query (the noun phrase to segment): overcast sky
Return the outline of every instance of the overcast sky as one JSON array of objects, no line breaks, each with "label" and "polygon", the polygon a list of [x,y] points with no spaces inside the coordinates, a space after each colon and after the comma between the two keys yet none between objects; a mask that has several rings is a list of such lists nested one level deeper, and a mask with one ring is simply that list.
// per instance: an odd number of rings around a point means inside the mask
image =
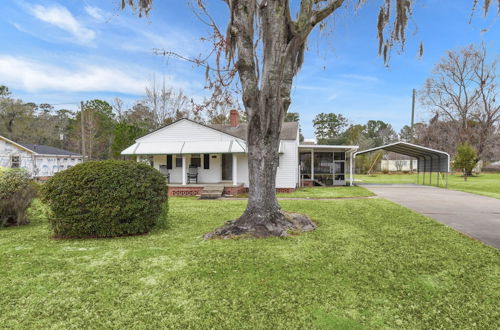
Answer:
[{"label": "overcast sky", "polygon": [[[195,17],[184,0],[155,0],[155,7],[149,17],[140,19],[129,11],[119,11],[119,0],[68,0],[64,1],[20,0],[1,0],[0,5],[0,83],[8,86],[16,97],[36,103],[49,103],[74,110],[81,100],[97,98],[112,101],[116,96],[123,99],[130,105],[143,96],[145,86],[153,79],[165,78],[168,85],[185,90],[186,94],[200,99],[208,92],[204,90],[204,70],[198,69],[187,63],[154,55],[152,48],[164,48],[189,56],[205,53],[208,46],[199,40],[208,30]],[[291,111],[300,113],[305,138],[313,138],[312,120],[317,113],[328,112],[342,113],[353,123],[363,123],[373,118],[390,122],[397,131],[410,120],[412,88],[420,89],[434,66],[447,50],[484,42],[490,54],[499,56],[500,50],[500,23],[495,23],[496,7],[492,8],[487,20],[479,9],[469,25],[472,0],[417,0],[412,21],[408,29],[408,39],[404,52],[393,51],[389,68],[385,67],[381,58],[377,56],[376,17],[381,1],[372,0],[355,14],[351,7],[340,11],[334,16],[325,32],[321,34],[317,32],[311,38],[304,66],[295,81]],[[226,21],[227,10],[221,0],[209,0],[210,10],[221,24]],[[417,55],[420,41],[424,42],[425,56],[419,60]],[[418,107],[417,120],[428,119],[425,110]]]}]

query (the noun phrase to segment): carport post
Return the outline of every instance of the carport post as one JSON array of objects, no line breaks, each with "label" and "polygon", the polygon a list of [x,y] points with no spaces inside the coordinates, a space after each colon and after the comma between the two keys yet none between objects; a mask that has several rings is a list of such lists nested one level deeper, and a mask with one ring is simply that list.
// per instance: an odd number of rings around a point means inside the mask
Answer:
[{"label": "carport post", "polygon": [[425,177],[426,167],[427,161],[425,156],[423,157],[424,159],[424,164],[423,179],[423,183],[421,184],[425,185]]},{"label": "carport post", "polygon": [[448,188],[448,172],[446,172],[446,188]]},{"label": "carport post", "polygon": [[439,180],[440,172],[437,172],[437,187],[439,187]]},{"label": "carport post", "polygon": [[428,184],[432,185],[432,180],[433,164],[433,158],[431,155],[430,160],[430,175],[429,173],[430,183]]},{"label": "carport post", "polygon": [[420,158],[417,158],[417,184],[419,184],[419,164]]},{"label": "carport post", "polygon": [[314,180],[314,149],[311,149],[311,166],[310,164],[311,170],[311,179]]},{"label": "carport post", "polygon": [[350,182],[349,186],[352,186],[353,184],[353,168],[352,170],[353,164],[353,159],[355,156],[354,157],[354,152],[351,152],[350,155],[349,161],[350,165],[349,163],[350,177]]}]

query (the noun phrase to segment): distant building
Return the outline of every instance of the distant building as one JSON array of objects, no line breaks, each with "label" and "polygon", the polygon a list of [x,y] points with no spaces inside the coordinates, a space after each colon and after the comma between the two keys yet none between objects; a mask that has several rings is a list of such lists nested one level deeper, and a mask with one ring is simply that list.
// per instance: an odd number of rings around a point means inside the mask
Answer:
[{"label": "distant building", "polygon": [[28,171],[33,178],[46,178],[51,176],[58,172],[71,167],[83,161],[83,155],[53,147],[42,145],[27,144],[17,143],[0,135],[0,167],[15,168],[22,168]]},{"label": "distant building", "polygon": [[[384,159],[381,162],[380,167],[382,171],[394,172],[409,171],[416,170],[418,163],[417,159],[412,160],[406,159],[392,159],[388,160]],[[413,161],[413,165],[411,164]]]}]

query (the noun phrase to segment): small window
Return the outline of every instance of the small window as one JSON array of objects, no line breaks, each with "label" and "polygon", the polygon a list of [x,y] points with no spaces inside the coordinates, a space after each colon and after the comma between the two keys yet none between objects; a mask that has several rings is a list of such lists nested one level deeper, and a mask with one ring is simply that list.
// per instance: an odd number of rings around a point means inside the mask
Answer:
[{"label": "small window", "polygon": [[12,155],[14,156],[11,156],[11,168],[19,168],[20,166],[20,156],[16,155]]},{"label": "small window", "polygon": [[172,169],[172,155],[167,155],[166,158],[166,169]]},{"label": "small window", "polygon": [[200,154],[193,154],[191,155],[191,159],[190,166],[192,167],[196,166],[197,167],[201,167],[201,159]]},{"label": "small window", "polygon": [[176,167],[182,167],[182,157],[178,156],[176,158]]},{"label": "small window", "polygon": [[208,154],[204,154],[204,167],[202,168],[206,169],[210,169],[210,155]]}]

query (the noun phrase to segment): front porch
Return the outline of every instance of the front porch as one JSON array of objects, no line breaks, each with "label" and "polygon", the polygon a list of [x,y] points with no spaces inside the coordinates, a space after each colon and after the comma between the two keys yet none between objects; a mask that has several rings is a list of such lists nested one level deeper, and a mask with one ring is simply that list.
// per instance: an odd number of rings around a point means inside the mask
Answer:
[{"label": "front porch", "polygon": [[247,157],[245,154],[235,153],[194,153],[190,154],[143,155],[137,157],[137,161],[147,162],[165,175],[169,186],[176,187],[191,187],[184,190],[193,190],[201,187],[210,185],[223,186],[236,186],[245,185],[247,181],[246,161]]}]

